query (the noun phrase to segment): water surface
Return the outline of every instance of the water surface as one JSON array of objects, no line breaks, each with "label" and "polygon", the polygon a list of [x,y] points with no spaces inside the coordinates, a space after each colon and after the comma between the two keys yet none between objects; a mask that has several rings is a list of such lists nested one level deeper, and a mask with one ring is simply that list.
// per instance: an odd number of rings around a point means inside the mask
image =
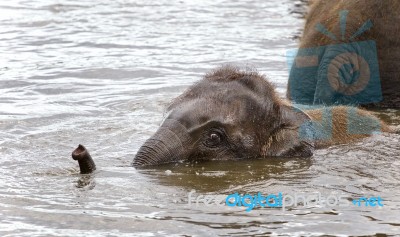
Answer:
[{"label": "water surface", "polygon": [[[213,162],[193,164],[174,164],[147,169],[135,170],[130,164],[138,148],[157,128],[162,118],[166,104],[209,70],[219,65],[229,63],[257,69],[268,76],[283,97],[289,70],[286,66],[285,51],[296,46],[303,22],[302,15],[304,8],[301,3],[289,0],[261,1],[190,0],[172,1],[89,1],[85,0],[75,1],[0,1],[0,236],[133,236],[180,236],[184,234],[196,236],[218,235],[222,236],[309,235],[333,234],[351,235],[400,234],[400,166],[399,135],[381,134],[355,144],[337,146],[318,151],[311,159],[274,159],[231,162]],[[235,192],[272,193],[319,192],[323,194],[342,194],[355,198],[365,196],[381,196],[385,207],[294,207],[284,212],[280,209],[266,208],[246,212],[243,208],[220,206],[188,206],[188,192],[193,190],[195,194],[224,195]],[[89,149],[99,169],[93,176],[81,176],[76,162],[70,158],[70,153],[80,142]],[[400,113],[392,109],[379,112],[389,123],[400,124]]]}]

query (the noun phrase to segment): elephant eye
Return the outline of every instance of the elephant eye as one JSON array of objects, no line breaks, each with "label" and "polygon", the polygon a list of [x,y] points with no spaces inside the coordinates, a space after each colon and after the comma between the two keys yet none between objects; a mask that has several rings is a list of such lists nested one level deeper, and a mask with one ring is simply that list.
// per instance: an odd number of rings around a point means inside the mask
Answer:
[{"label": "elephant eye", "polygon": [[216,131],[211,131],[207,136],[207,137],[204,142],[204,145],[211,148],[216,147],[222,142],[222,139],[223,137],[221,133]]}]

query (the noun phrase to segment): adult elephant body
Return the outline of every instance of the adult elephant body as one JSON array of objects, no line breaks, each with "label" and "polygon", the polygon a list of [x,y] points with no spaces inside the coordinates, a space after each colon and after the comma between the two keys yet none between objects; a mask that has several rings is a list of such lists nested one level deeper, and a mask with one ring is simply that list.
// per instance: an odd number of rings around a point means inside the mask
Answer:
[{"label": "adult elephant body", "polygon": [[293,63],[288,84],[287,97],[294,102],[304,104],[361,104],[369,106],[400,108],[400,42],[399,38],[400,26],[400,0],[369,0],[365,1],[347,0],[311,0],[309,13],[306,18],[306,22],[297,57]]}]

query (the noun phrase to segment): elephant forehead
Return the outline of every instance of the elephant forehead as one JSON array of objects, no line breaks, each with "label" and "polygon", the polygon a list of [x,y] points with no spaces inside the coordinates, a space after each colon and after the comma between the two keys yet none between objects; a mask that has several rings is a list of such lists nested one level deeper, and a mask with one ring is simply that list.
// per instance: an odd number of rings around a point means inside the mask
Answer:
[{"label": "elephant forehead", "polygon": [[256,123],[263,115],[261,114],[263,110],[259,104],[248,98],[247,99],[241,98],[228,98],[216,100],[211,98],[201,98],[194,100],[188,101],[174,108],[169,117],[179,120],[186,124],[190,127],[196,125],[202,124],[209,121],[217,121],[221,123],[239,126],[249,123]]}]

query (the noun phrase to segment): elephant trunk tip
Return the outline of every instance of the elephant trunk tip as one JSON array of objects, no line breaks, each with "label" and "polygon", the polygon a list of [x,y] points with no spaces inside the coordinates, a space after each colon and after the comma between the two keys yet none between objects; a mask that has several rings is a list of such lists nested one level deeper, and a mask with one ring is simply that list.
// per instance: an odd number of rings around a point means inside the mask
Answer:
[{"label": "elephant trunk tip", "polygon": [[88,152],[84,146],[80,144],[79,144],[77,148],[72,152],[72,157],[74,160],[78,160],[83,159],[86,154],[88,154]]},{"label": "elephant trunk tip", "polygon": [[73,159],[78,161],[80,169],[80,173],[83,174],[87,174],[92,173],[95,169],[96,171],[96,166],[91,156],[88,151],[83,145],[79,144],[77,148],[72,152],[72,157]]}]

